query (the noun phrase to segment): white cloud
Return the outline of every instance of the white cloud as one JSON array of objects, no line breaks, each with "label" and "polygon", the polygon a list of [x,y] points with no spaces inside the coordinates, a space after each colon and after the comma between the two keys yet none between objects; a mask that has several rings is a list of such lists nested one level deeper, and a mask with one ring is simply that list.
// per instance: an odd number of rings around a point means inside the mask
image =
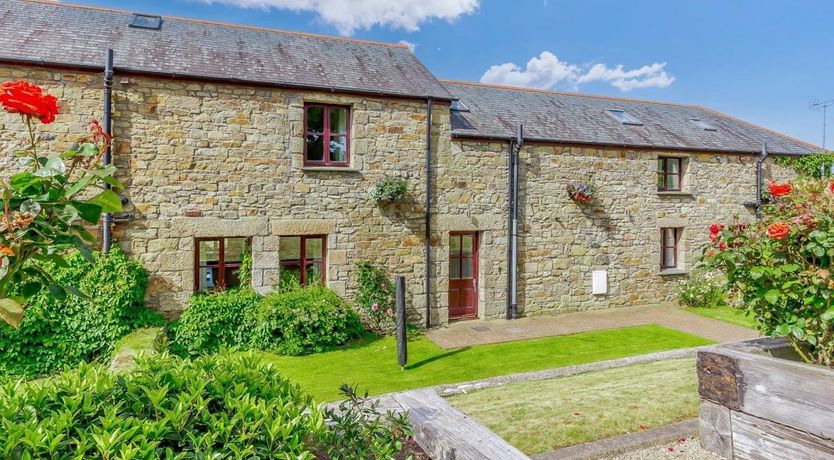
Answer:
[{"label": "white cloud", "polygon": [[675,78],[665,71],[666,63],[655,63],[631,70],[624,70],[622,64],[611,68],[604,64],[580,65],[565,62],[549,51],[545,51],[529,60],[525,69],[513,63],[505,63],[491,66],[481,77],[480,82],[508,85],[551,89],[558,87],[565,87],[575,90],[582,84],[597,81],[609,83],[622,91],[628,91],[639,88],[663,88],[671,85]]},{"label": "white cloud", "polygon": [[415,49],[417,45],[414,43],[404,40],[399,40],[398,44],[407,46],[411,53],[414,53]]},{"label": "white cloud", "polygon": [[379,25],[402,29],[411,32],[419,30],[419,24],[434,19],[453,21],[463,15],[473,13],[478,9],[480,0],[303,0],[199,0],[205,3],[221,3],[244,8],[279,9],[315,13],[323,22],[335,26],[342,35],[350,35],[359,29],[369,29],[374,26]]}]

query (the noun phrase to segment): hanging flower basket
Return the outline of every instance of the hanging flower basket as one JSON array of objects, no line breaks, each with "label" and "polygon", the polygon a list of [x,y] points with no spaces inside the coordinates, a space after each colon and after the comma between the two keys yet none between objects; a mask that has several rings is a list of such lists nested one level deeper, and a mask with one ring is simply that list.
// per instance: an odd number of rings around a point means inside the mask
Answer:
[{"label": "hanging flower basket", "polygon": [[596,187],[589,183],[577,182],[572,182],[567,185],[567,192],[571,199],[579,203],[590,203],[594,199],[596,192]]},{"label": "hanging flower basket", "polygon": [[372,200],[378,204],[393,203],[400,202],[405,198],[408,188],[408,183],[405,179],[396,177],[392,178],[389,177],[382,180],[371,187],[369,191],[369,194]]}]

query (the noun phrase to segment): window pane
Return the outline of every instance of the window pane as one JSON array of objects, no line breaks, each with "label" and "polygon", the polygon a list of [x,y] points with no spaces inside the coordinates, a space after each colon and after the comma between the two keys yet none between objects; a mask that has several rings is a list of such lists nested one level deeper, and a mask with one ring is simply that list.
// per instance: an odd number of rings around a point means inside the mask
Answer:
[{"label": "window pane", "polygon": [[306,238],[306,252],[305,257],[308,261],[311,260],[318,260],[322,259],[323,255],[323,238]]},{"label": "window pane", "polygon": [[279,255],[280,261],[298,261],[301,259],[300,248],[301,237],[280,237],[279,246]]},{"label": "window pane", "polygon": [[200,261],[199,265],[219,264],[219,240],[209,240],[207,241],[199,241],[199,257]]},{"label": "window pane", "polygon": [[306,284],[309,285],[319,284],[323,284],[323,272],[322,267],[318,264],[308,264],[306,268]]},{"label": "window pane", "polygon": [[323,161],[324,157],[323,152],[323,141],[324,137],[321,135],[309,135],[308,133],[306,142],[307,142],[306,149],[307,147],[306,158],[309,161]]},{"label": "window pane", "polygon": [[680,186],[679,176],[670,174],[666,176],[666,179],[667,189],[672,190],[677,190],[681,187]]},{"label": "window pane", "polygon": [[451,235],[450,238],[450,256],[454,257],[460,255],[460,241],[461,237],[458,235]]},{"label": "window pane", "polygon": [[306,132],[311,132],[324,133],[324,108],[319,106],[311,106],[307,108]]},{"label": "window pane", "polygon": [[450,279],[460,279],[461,275],[460,271],[460,259],[455,258],[450,260]]},{"label": "window pane", "polygon": [[289,290],[294,288],[300,286],[300,265],[282,265],[279,274],[279,282],[281,290]]},{"label": "window pane", "polygon": [[663,230],[663,238],[664,240],[663,245],[666,247],[673,247],[675,244],[675,233],[674,229],[668,228]]},{"label": "window pane", "polygon": [[329,128],[331,134],[347,134],[347,109],[343,108],[330,108],[330,124]]},{"label": "window pane", "polygon": [[219,267],[201,267],[198,274],[199,278],[199,290],[202,291],[210,290],[216,288],[219,281]]},{"label": "window pane", "polygon": [[679,173],[680,165],[680,160],[678,159],[668,159],[667,162],[667,166],[669,173],[673,174],[677,174]]},{"label": "window pane", "polygon": [[335,135],[330,138],[329,149],[329,161],[336,162],[347,162],[347,136],[335,136]]},{"label": "window pane", "polygon": [[224,288],[231,288],[240,286],[240,281],[238,275],[239,265],[231,265],[233,266],[226,265],[224,271]]},{"label": "window pane", "polygon": [[674,248],[669,248],[664,250],[664,267],[674,267],[676,266],[675,261],[675,253]]},{"label": "window pane", "polygon": [[462,238],[462,255],[470,258],[473,254],[474,246],[474,237],[471,235],[463,235]]},{"label": "window pane", "polygon": [[243,255],[246,249],[247,242],[247,238],[226,238],[224,246],[224,261],[227,265],[231,263],[238,263],[242,261]]},{"label": "window pane", "polygon": [[461,279],[472,279],[474,276],[474,258],[461,258]]}]

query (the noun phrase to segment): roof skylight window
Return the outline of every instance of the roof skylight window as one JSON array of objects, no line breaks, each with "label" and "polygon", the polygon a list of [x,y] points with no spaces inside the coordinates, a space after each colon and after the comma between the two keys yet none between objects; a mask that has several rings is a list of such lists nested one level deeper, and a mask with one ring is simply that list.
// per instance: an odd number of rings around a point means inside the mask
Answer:
[{"label": "roof skylight window", "polygon": [[134,13],[131,21],[129,25],[130,27],[154,30],[160,30],[162,21],[161,17],[159,16],[150,15]]},{"label": "roof skylight window", "polygon": [[717,128],[709,123],[699,118],[691,118],[690,121],[700,128],[706,131],[717,131]]},{"label": "roof skylight window", "polygon": [[453,100],[450,107],[452,111],[461,112],[470,112],[470,110],[464,103],[459,100]]},{"label": "roof skylight window", "polygon": [[622,124],[627,125],[641,126],[644,124],[640,120],[628,113],[623,110],[609,109],[607,112],[614,118],[622,123]]}]

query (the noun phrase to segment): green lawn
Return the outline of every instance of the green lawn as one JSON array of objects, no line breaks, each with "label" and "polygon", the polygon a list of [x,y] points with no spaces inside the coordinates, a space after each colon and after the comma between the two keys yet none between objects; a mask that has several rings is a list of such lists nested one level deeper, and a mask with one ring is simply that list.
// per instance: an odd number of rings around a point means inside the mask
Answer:
[{"label": "green lawn", "polygon": [[567,366],[679,348],[693,347],[713,343],[706,339],[656,325],[641,326],[506,343],[474,346],[449,350],[442,349],[422,335],[412,339],[408,344],[409,363],[403,371],[396,363],[396,343],[394,338],[371,339],[334,351],[298,357],[282,356],[263,352],[264,360],[273,362],[283,374],[299,384],[319,401],[327,402],[341,399],[337,388],[343,383],[358,384],[361,390],[377,394],[542,369]]},{"label": "green lawn", "polygon": [[719,320],[750,328],[755,329],[756,325],[754,320],[751,316],[747,316],[745,310],[740,309],[728,306],[718,306],[714,307],[692,307],[684,308],[684,311]]},{"label": "green lawn", "polygon": [[695,359],[683,359],[650,363],[586,373],[568,377],[541,381],[519,383],[476,391],[468,394],[449,398],[449,402],[494,431],[510,443],[530,456],[560,448],[665,425],[691,418],[697,417],[699,401],[696,385]]}]

